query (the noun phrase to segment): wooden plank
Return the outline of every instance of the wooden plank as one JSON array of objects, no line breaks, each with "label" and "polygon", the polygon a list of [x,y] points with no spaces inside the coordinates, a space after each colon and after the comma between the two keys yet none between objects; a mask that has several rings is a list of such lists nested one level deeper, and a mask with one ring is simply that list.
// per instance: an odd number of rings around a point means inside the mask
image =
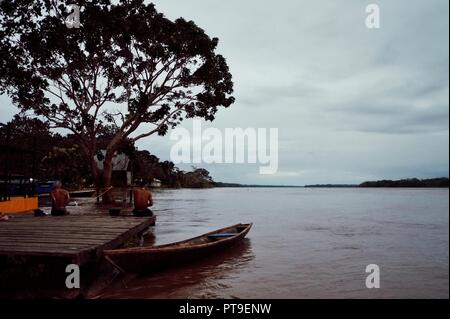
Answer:
[{"label": "wooden plank", "polygon": [[35,250],[24,248],[19,248],[13,253],[15,254],[11,254],[11,251],[0,248],[0,255],[10,255],[31,256],[44,256],[59,257],[63,257],[76,258],[78,254],[78,252],[69,250],[67,251],[58,249],[58,250],[37,251]]},{"label": "wooden plank", "polygon": [[94,250],[88,251],[90,250],[80,251],[65,250],[59,249],[55,250],[37,251],[32,249],[24,248],[19,248],[13,253],[10,251],[6,251],[0,248],[0,255],[15,256],[38,257],[61,258],[66,258],[71,260],[71,262],[80,265],[80,266],[86,263],[90,260],[96,255]]},{"label": "wooden plank", "polygon": [[0,224],[0,255],[41,256],[69,258],[80,265],[100,256],[104,249],[115,249],[133,235],[143,231],[154,223],[152,218],[96,216],[79,216],[45,217],[41,218],[35,217],[31,215],[11,218],[8,222]]},{"label": "wooden plank", "polygon": [[32,220],[28,221],[24,220],[16,221],[10,221],[4,222],[4,226],[11,225],[18,225],[22,224],[31,225],[53,225],[51,226],[58,225],[93,225],[106,226],[113,225],[111,226],[122,225],[131,225],[140,223],[146,221],[141,219],[137,220],[127,219],[129,218],[120,219],[112,220],[108,219],[94,220],[57,220],[59,221],[51,220]]},{"label": "wooden plank", "polygon": [[21,242],[35,241],[46,240],[50,241],[51,240],[59,241],[78,240],[87,240],[104,242],[112,239],[116,236],[111,235],[107,236],[97,236],[96,234],[88,235],[70,234],[65,236],[61,235],[48,234],[34,235],[26,235],[8,234],[4,234],[0,233],[0,242],[6,242],[8,239],[12,242],[16,241]]},{"label": "wooden plank", "polygon": [[88,224],[103,225],[105,226],[110,225],[130,225],[139,223],[145,221],[145,219],[133,217],[118,217],[114,218],[108,218],[86,219],[60,219],[58,220],[53,218],[31,219],[30,220],[24,219],[17,220],[11,219],[4,223],[4,225],[15,225],[19,224],[34,225],[38,224],[40,225],[44,224],[53,225],[84,225]]},{"label": "wooden plank", "polygon": [[74,232],[54,231],[49,232],[44,233],[40,232],[36,232],[24,233],[20,234],[8,232],[0,232],[0,237],[4,237],[6,238],[10,237],[15,240],[22,238],[31,237],[37,238],[41,237],[56,238],[62,238],[70,236],[76,238],[78,237],[83,238],[95,238],[107,240],[111,239],[121,234],[123,232],[100,232],[98,233],[81,231],[79,232]]},{"label": "wooden plank", "polygon": [[88,223],[80,225],[72,224],[63,225],[61,224],[56,224],[52,225],[47,223],[37,224],[27,224],[21,223],[19,224],[15,224],[3,225],[0,229],[8,229],[41,227],[44,228],[64,228],[68,229],[87,228],[91,228],[114,229],[120,229],[132,227],[140,223],[124,224],[104,225],[92,223]]},{"label": "wooden plank", "polygon": [[[37,237],[25,237],[21,238],[13,238],[21,243],[38,243],[44,245],[53,243],[70,244],[82,244],[97,245],[101,245],[105,243],[105,239],[83,238],[79,237],[77,238],[71,237],[59,238]],[[9,243],[6,241],[12,237],[4,237],[0,236],[0,242]],[[106,239],[107,240],[111,240],[111,237]],[[8,242],[13,243],[14,241]]]},{"label": "wooden plank", "polygon": [[15,228],[22,227],[26,228],[39,227],[48,227],[46,228],[52,227],[59,228],[63,227],[69,229],[80,228],[84,227],[87,228],[91,228],[95,227],[108,229],[109,228],[115,229],[122,228],[126,228],[133,227],[141,223],[141,222],[137,223],[125,223],[109,224],[105,225],[105,224],[87,223],[83,223],[61,224],[56,224],[52,225],[47,223],[37,224],[27,224],[21,223],[15,224],[10,224],[7,226],[1,226],[2,229]]},{"label": "wooden plank", "polygon": [[95,225],[101,227],[125,227],[135,225],[144,221],[140,220],[138,221],[117,221],[113,222],[109,221],[104,221],[100,222],[96,221],[53,221],[49,222],[45,221],[29,222],[20,221],[10,222],[6,222],[0,227],[8,227],[8,225],[12,226],[23,225],[46,225],[54,227],[61,226],[84,226]]},{"label": "wooden plank", "polygon": [[32,234],[21,236],[16,235],[0,234],[0,238],[4,240],[13,241],[21,241],[22,237],[24,240],[29,239],[36,239],[43,238],[58,239],[71,238],[76,239],[78,238],[83,239],[87,239],[102,240],[106,242],[111,240],[122,234],[124,232],[118,232],[120,233],[106,234],[84,233],[74,233],[70,234],[58,233],[49,233],[44,235],[42,234]]},{"label": "wooden plank", "polygon": [[117,234],[102,235],[100,234],[64,234],[60,233],[60,234],[51,233],[39,234],[8,234],[0,233],[0,238],[5,240],[9,239],[12,241],[22,241],[44,239],[64,240],[65,239],[84,239],[89,240],[87,239],[106,241],[111,239],[117,236]]},{"label": "wooden plank", "polygon": [[148,228],[152,225],[154,224],[155,220],[149,217],[146,221],[141,223],[130,229],[126,232],[116,238],[108,243],[106,243],[100,247],[98,251],[97,252],[98,255],[102,254],[103,250],[116,248],[125,242],[128,238],[141,232]]},{"label": "wooden plank", "polygon": [[122,232],[127,230],[136,226],[136,223],[127,227],[111,227],[105,228],[101,227],[97,227],[94,225],[91,226],[77,227],[57,226],[53,227],[45,225],[46,226],[39,226],[41,225],[33,226],[29,225],[25,226],[11,227],[5,227],[3,231],[11,231],[16,230],[21,232],[34,231],[38,229],[42,231],[53,231],[51,230],[60,231],[77,231],[100,232]]},{"label": "wooden plank", "polygon": [[38,221],[43,220],[55,221],[74,220],[88,220],[86,221],[95,220],[111,220],[111,221],[127,219],[130,220],[135,220],[144,219],[147,217],[139,217],[132,215],[123,215],[115,216],[105,215],[101,216],[85,215],[67,215],[65,216],[50,216],[34,217],[30,217],[18,218],[13,216],[10,220],[27,220],[29,221],[34,220]]},{"label": "wooden plank", "polygon": [[61,218],[57,217],[51,217],[33,218],[27,219],[23,218],[19,219],[15,219],[13,218],[9,219],[7,223],[39,223],[43,222],[48,223],[91,223],[89,222],[96,223],[127,223],[142,222],[146,218],[137,217],[133,217],[113,217],[91,218],[69,218],[65,217]]},{"label": "wooden plank", "polygon": [[44,245],[41,243],[31,243],[21,242],[19,243],[17,242],[13,244],[7,243],[0,243],[0,248],[3,250],[9,250],[13,252],[18,248],[25,248],[34,249],[37,251],[44,251],[51,250],[59,248],[63,250],[74,250],[78,251],[94,247],[94,248],[99,245],[85,244],[61,243],[48,243]]},{"label": "wooden plank", "polygon": [[[38,225],[34,226],[30,225],[21,225],[23,226],[11,227],[6,227],[3,229],[10,230],[27,231],[27,230],[31,231],[36,229],[38,228],[43,231],[48,230],[52,230],[52,229],[64,231],[62,230],[69,230],[73,229],[76,230],[76,228],[72,228],[65,226],[53,226],[43,225],[45,226]],[[136,225],[130,225],[130,227],[96,227],[95,225],[91,225],[93,226],[85,227],[79,227],[79,229],[81,229],[91,231],[99,231],[99,232],[103,230],[108,231],[118,231],[116,232],[124,231],[128,230],[131,227],[133,227]]]},{"label": "wooden plank", "polygon": [[39,249],[36,247],[22,246],[18,246],[13,249],[14,250],[10,249],[13,247],[0,247],[0,252],[1,252],[7,255],[17,255],[18,252],[28,252],[32,253],[34,252],[38,254],[43,254],[47,253],[52,256],[57,256],[59,253],[69,255],[76,255],[85,249],[66,247],[47,247],[47,249]]},{"label": "wooden plank", "polygon": [[11,234],[24,235],[31,234],[29,235],[38,234],[60,234],[58,235],[65,234],[97,234],[102,235],[111,236],[120,232],[121,231],[115,230],[105,230],[105,229],[98,231],[91,230],[82,228],[74,229],[67,229],[59,228],[51,229],[45,232],[41,229],[27,229],[27,232],[17,232],[18,228],[13,229],[0,229],[0,234]]},{"label": "wooden plank", "polygon": [[112,239],[115,233],[111,234],[84,233],[71,233],[69,234],[61,232],[59,233],[48,233],[43,234],[39,232],[26,234],[18,234],[14,232],[0,232],[0,241],[9,239],[14,240],[19,240],[22,238],[26,239],[27,238],[31,238],[36,239],[40,238],[59,239],[63,238],[84,239],[88,238],[90,239],[103,240],[103,241]]}]

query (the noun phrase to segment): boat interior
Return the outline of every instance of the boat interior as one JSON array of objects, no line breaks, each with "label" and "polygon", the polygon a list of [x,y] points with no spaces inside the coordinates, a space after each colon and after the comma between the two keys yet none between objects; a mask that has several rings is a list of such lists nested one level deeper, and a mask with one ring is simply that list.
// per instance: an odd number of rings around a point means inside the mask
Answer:
[{"label": "boat interior", "polygon": [[238,224],[233,226],[225,228],[209,233],[183,241],[163,245],[155,246],[148,246],[148,248],[159,249],[163,248],[176,247],[183,247],[188,246],[205,244],[222,240],[238,235],[242,232],[246,230],[251,224]]},{"label": "boat interior", "polygon": [[214,242],[226,239],[238,235],[249,227],[249,224],[239,224],[234,226],[226,228],[197,237],[191,239],[184,242],[177,243],[180,245],[205,244],[210,242]]}]

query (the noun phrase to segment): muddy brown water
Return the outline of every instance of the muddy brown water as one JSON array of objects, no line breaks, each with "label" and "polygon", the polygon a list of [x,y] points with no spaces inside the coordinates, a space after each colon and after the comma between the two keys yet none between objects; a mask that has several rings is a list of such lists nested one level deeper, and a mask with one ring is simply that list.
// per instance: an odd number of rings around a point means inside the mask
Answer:
[{"label": "muddy brown water", "polygon": [[[244,241],[231,249],[195,263],[150,274],[117,281],[104,291],[100,298],[449,298],[449,189],[364,189],[354,188],[332,189],[282,188],[216,188],[201,190],[159,190],[154,192],[157,223],[152,229],[154,244],[163,244],[186,239],[220,228],[240,222],[253,222],[254,226]],[[365,287],[366,267],[370,264],[377,264],[380,269],[380,289],[369,289]],[[78,199],[79,207],[70,207],[74,211],[84,211],[92,204],[89,199]]]}]

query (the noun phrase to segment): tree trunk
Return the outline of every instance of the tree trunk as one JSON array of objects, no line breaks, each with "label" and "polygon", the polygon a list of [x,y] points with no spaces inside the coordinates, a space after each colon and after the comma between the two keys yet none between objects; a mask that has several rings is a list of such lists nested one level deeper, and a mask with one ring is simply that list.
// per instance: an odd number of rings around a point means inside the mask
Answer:
[{"label": "tree trunk", "polygon": [[[85,147],[85,155],[89,163],[89,165],[93,180],[94,180],[96,190],[98,196],[101,193],[102,180],[101,182],[100,178],[100,174],[96,159],[96,155],[94,151],[86,149]],[[98,201],[98,197],[97,198],[97,203]]]},{"label": "tree trunk", "polygon": [[89,155],[90,161],[90,165],[92,176],[95,182],[97,189],[100,185],[99,178],[99,172],[96,160],[95,161],[95,156],[97,155]]},{"label": "tree trunk", "polygon": [[99,171],[96,160],[96,153],[95,144],[91,145],[87,144],[81,139],[79,141],[79,145],[80,145],[86,159],[89,164],[90,172],[91,170],[92,178],[94,179],[97,190],[100,186],[99,173]]},{"label": "tree trunk", "polygon": [[[105,192],[109,187],[110,189],[112,178],[112,158],[113,158],[112,154],[107,153],[104,160],[103,165],[103,173],[102,180],[103,192]],[[112,202],[112,192],[110,191],[105,193],[102,196],[102,203],[107,204],[113,203]]]}]

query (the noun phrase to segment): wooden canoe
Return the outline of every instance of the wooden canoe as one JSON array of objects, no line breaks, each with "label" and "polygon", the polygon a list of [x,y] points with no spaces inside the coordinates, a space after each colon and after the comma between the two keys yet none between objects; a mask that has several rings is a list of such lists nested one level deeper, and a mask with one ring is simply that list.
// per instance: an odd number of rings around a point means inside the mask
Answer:
[{"label": "wooden canoe", "polygon": [[252,227],[252,223],[248,224],[238,224],[207,233],[203,235],[186,240],[169,244],[156,246],[138,247],[110,250],[105,250],[104,253],[105,258],[118,269],[123,272],[136,273],[141,273],[181,264],[207,256],[220,250],[225,249],[235,244],[243,239]]}]

